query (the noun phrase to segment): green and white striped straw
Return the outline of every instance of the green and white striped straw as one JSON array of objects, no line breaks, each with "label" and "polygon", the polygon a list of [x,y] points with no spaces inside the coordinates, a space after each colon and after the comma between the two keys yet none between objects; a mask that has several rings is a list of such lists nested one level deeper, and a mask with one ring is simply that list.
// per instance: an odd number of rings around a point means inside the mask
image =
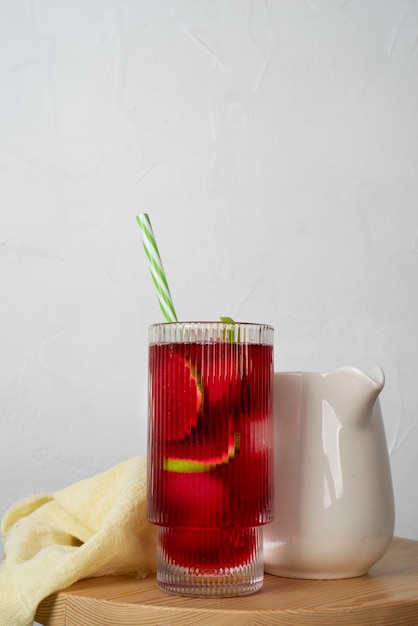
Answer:
[{"label": "green and white striped straw", "polygon": [[167,322],[175,322],[177,319],[170,292],[164,271],[161,259],[155,239],[148,214],[144,213],[136,216],[136,219],[140,227],[143,244],[144,248],[149,264],[152,278],[157,291],[157,295],[162,312]]}]

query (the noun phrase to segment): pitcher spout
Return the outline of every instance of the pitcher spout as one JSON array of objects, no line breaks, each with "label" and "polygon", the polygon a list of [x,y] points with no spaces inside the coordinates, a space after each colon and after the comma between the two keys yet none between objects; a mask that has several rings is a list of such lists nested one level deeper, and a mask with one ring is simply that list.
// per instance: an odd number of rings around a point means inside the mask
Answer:
[{"label": "pitcher spout", "polygon": [[369,377],[374,384],[377,390],[377,395],[379,395],[385,384],[385,376],[383,371],[381,367],[380,366],[376,366],[372,368],[372,370],[368,373]]},{"label": "pitcher spout", "polygon": [[337,370],[326,375],[331,385],[335,402],[335,406],[339,406],[341,415],[355,422],[359,423],[371,416],[373,407],[376,402],[379,395],[384,386],[385,380],[383,371],[380,367],[376,366],[367,374],[363,371],[359,369],[351,367],[344,367]]}]

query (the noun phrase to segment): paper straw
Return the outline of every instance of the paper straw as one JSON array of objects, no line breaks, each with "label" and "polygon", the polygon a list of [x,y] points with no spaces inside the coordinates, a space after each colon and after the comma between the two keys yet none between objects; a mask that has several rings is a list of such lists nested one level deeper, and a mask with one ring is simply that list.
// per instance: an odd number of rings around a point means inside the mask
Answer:
[{"label": "paper straw", "polygon": [[152,278],[157,291],[157,295],[162,312],[167,322],[175,322],[177,319],[170,292],[157,246],[148,214],[136,215],[136,219],[140,227],[144,249],[148,260]]}]

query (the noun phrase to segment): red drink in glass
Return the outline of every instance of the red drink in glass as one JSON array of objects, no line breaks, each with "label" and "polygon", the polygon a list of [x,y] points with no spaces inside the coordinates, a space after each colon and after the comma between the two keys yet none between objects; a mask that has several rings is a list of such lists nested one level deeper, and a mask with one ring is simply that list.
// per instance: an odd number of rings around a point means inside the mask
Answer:
[{"label": "red drink in glass", "polygon": [[160,587],[170,592],[188,595],[242,595],[259,590],[263,581],[263,568],[261,527],[272,519],[272,417],[273,331],[271,327],[251,324],[226,325],[218,323],[175,323],[154,325],[150,330],[149,369],[148,515],[148,519],[159,526],[157,577]]}]

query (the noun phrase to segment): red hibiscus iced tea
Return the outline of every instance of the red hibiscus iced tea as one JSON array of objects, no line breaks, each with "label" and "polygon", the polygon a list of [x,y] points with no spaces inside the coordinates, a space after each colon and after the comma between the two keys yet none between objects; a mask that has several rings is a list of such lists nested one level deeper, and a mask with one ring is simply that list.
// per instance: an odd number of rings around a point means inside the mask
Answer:
[{"label": "red hibiscus iced tea", "polygon": [[159,526],[157,576],[160,587],[169,592],[187,595],[242,595],[257,591],[263,583],[262,526],[272,520],[272,417],[273,329],[268,326],[249,324],[197,323],[154,324],[150,329],[149,371],[148,519]]}]

